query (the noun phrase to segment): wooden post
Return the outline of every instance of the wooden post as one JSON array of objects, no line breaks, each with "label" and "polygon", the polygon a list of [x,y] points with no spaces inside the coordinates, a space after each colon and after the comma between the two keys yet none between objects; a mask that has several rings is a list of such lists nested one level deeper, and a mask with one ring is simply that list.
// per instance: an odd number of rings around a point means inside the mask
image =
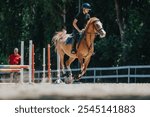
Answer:
[{"label": "wooden post", "polygon": [[50,51],[50,44],[48,44],[48,51],[47,49],[48,55],[48,64],[47,62],[48,66],[48,81],[51,82],[51,64]]}]

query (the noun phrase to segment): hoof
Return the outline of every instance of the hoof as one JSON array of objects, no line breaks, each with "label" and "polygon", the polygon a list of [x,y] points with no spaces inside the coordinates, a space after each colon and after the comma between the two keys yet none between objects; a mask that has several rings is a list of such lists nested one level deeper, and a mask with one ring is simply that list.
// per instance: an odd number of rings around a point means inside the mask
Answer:
[{"label": "hoof", "polygon": [[61,77],[71,77],[69,76],[73,74],[68,73],[65,73],[64,75],[63,73]]},{"label": "hoof", "polygon": [[77,81],[79,80],[77,75],[74,75],[74,80]]},{"label": "hoof", "polygon": [[78,77],[78,79],[81,79],[82,75],[83,74],[79,74]]},{"label": "hoof", "polygon": [[80,73],[79,75],[75,75],[74,78],[74,80],[79,81],[81,79],[82,75]]},{"label": "hoof", "polygon": [[58,79],[53,83],[58,84],[64,84],[64,82],[60,79]]},{"label": "hoof", "polygon": [[61,77],[66,77],[67,76],[66,72],[65,74],[62,74]]},{"label": "hoof", "polygon": [[71,76],[67,77],[65,77],[64,80],[65,83],[68,84],[72,84],[74,82],[74,78]]}]

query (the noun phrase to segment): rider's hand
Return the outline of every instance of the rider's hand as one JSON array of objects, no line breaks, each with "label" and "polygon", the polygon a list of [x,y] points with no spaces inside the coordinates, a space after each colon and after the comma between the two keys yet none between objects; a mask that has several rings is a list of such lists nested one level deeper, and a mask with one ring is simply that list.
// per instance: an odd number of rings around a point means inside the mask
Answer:
[{"label": "rider's hand", "polygon": [[78,30],[79,35],[83,34],[82,33],[82,30]]},{"label": "rider's hand", "polygon": [[77,31],[80,33],[82,33],[82,30]]},{"label": "rider's hand", "polygon": [[85,29],[80,30],[82,31],[83,34],[85,30]]},{"label": "rider's hand", "polygon": [[85,29],[83,29],[78,31],[80,32],[78,33],[83,34],[85,30]]}]

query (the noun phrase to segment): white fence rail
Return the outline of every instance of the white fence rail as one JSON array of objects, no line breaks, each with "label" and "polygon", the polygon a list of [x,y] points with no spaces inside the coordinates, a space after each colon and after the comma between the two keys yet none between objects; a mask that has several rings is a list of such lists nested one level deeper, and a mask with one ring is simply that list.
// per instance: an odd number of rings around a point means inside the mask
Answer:
[{"label": "white fence rail", "polygon": [[[139,66],[129,66],[113,67],[109,67],[93,68],[88,68],[86,73],[82,78],[82,80],[90,80],[94,83],[98,81],[98,80],[111,78],[116,79],[116,83],[117,82],[122,78],[127,79],[127,82],[130,83],[132,78],[134,78],[134,82],[136,82],[137,78],[150,78],[150,65],[143,65]],[[42,78],[43,76],[43,71],[41,70],[37,71],[35,71],[35,80],[39,80],[39,83]],[[52,73],[51,74],[52,80],[56,80],[57,76],[57,70],[51,70]],[[80,69],[72,69],[73,74],[78,74],[76,73],[80,72]],[[47,71],[45,71],[46,73],[46,78],[47,76]],[[25,74],[27,74],[26,71]]]},{"label": "white fence rail", "polygon": [[[97,80],[98,79],[115,78],[117,83],[120,78],[126,78],[128,83],[130,83],[131,79],[134,78],[135,83],[136,81],[136,79],[139,78],[150,78],[150,65],[143,65],[139,66],[129,66],[113,67],[109,67],[93,68],[88,68],[86,74],[82,77],[82,81],[83,80],[93,79],[94,84]],[[52,70],[51,76],[52,74],[52,79],[54,79],[55,80],[57,76],[57,70]],[[38,74],[35,76],[39,76],[36,78],[40,78],[42,73],[44,72],[42,71],[37,71],[34,73]],[[77,74],[77,72],[80,72],[80,69],[72,69],[73,74]]]}]

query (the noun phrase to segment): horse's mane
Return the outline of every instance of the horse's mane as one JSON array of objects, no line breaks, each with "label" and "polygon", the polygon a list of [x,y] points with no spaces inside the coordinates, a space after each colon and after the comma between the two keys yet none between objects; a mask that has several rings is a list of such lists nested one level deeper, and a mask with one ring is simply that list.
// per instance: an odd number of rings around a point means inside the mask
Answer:
[{"label": "horse's mane", "polygon": [[100,20],[96,17],[93,17],[89,19],[85,27],[85,30],[88,28],[89,24],[93,23],[95,21]]}]

